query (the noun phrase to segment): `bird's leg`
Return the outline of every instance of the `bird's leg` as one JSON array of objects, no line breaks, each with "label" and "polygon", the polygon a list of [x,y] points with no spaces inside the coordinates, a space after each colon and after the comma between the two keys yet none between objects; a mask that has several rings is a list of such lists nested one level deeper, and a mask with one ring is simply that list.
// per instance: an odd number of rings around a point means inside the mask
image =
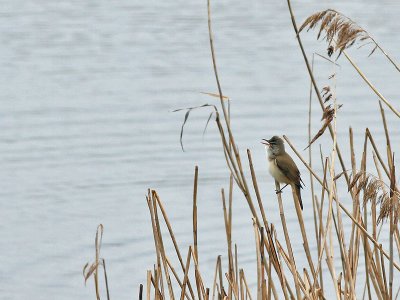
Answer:
[{"label": "bird's leg", "polygon": [[289,185],[287,183],[285,186],[278,190],[274,190],[276,191],[276,194],[278,194],[282,193],[282,190],[287,186]]}]

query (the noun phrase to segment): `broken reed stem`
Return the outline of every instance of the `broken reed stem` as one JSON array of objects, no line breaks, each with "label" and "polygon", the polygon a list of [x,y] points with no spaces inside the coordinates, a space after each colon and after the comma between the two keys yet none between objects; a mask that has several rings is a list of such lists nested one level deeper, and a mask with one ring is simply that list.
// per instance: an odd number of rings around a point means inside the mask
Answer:
[{"label": "broken reed stem", "polygon": [[252,300],[252,298],[249,287],[248,286],[245,275],[243,269],[241,269],[240,272],[240,276],[243,283],[246,289],[246,293],[243,293],[243,296],[246,295],[246,298],[248,296],[250,300]]},{"label": "broken reed stem", "polygon": [[[269,300],[271,299],[272,283],[273,285],[271,270],[272,266],[271,259],[269,259],[269,264],[267,270],[268,285],[267,300]],[[275,296],[275,300],[276,299],[279,297]]]},{"label": "broken reed stem", "polygon": [[[217,258],[217,262],[216,263],[214,279],[213,284],[213,290],[212,299],[214,300],[215,298],[215,291],[218,285],[217,282],[217,278],[218,272],[221,262],[221,256],[220,254]],[[220,292],[219,293],[220,295]]]},{"label": "broken reed stem", "polygon": [[[164,207],[160,198],[158,197],[154,197],[157,202],[159,208],[160,208],[164,221],[167,226],[168,231],[174,246],[175,251],[181,266],[182,271],[185,272],[185,268],[181,254],[171,225]],[[191,285],[188,281],[188,286],[192,299],[194,299],[194,293]]]},{"label": "broken reed stem", "polygon": [[[159,244],[158,237],[157,228],[155,222],[154,213],[154,209],[152,201],[152,195],[150,191],[151,190],[148,190],[147,203],[149,208],[152,226],[156,253],[157,261],[157,270],[161,270],[161,263],[159,247],[158,242]],[[159,275],[163,274],[160,272],[156,272],[155,270],[154,282],[155,280],[155,291],[156,295],[155,297],[157,298],[159,278],[158,275]]]},{"label": "broken reed stem", "polygon": [[258,232],[258,228],[256,224],[254,217],[253,219],[253,226],[255,238],[256,245],[256,249],[257,269],[257,299],[261,299],[262,285],[262,281],[261,277],[262,277],[261,273],[263,272],[261,264],[261,257],[260,248],[261,248],[260,244],[260,240]]},{"label": "broken reed stem", "polygon": [[152,192],[153,202],[153,212],[156,226],[156,230],[158,242],[158,245],[161,256],[164,269],[164,273],[167,283],[170,299],[175,299],[172,286],[170,277],[168,269],[168,265],[166,261],[166,256],[161,231],[158,217],[157,206],[157,201],[153,199],[158,197],[157,193],[154,191]]},{"label": "broken reed stem", "polygon": [[183,283],[183,287],[182,285],[180,300],[183,300],[184,298],[186,286],[189,280],[188,279],[188,273],[190,265],[191,253],[192,253],[191,248],[191,246],[189,246],[186,263],[185,268],[184,278]]},{"label": "broken reed stem", "polygon": [[219,256],[219,267],[218,272],[219,270],[219,276],[220,286],[221,294],[222,296],[226,296],[226,293],[224,287],[223,278],[222,273],[223,275],[222,269],[221,256]]},{"label": "broken reed stem", "polygon": [[[275,269],[283,291],[285,299],[289,299],[287,293],[285,289],[285,279],[282,272],[281,268],[278,262],[278,259],[275,247],[273,241],[273,236],[274,228],[271,223],[271,228],[267,228],[265,232],[266,234],[266,239],[264,233],[264,228],[258,228],[259,232],[262,236],[261,246],[262,253],[264,253],[264,246],[269,256],[269,265],[264,254],[261,256],[261,260],[263,267],[263,271],[266,270],[267,274],[271,273],[269,267],[272,263]],[[278,298],[274,282],[271,277],[271,288],[275,298]]]},{"label": "broken reed stem", "polygon": [[[225,273],[225,276],[229,284],[230,288],[231,292],[232,291],[234,296],[236,300],[238,300],[238,295],[236,291],[235,285],[234,281],[233,283],[231,279],[228,274],[229,273]],[[227,297],[229,298],[227,299],[232,299],[232,295]]]},{"label": "broken reed stem", "polygon": [[[205,298],[206,296],[206,290],[204,284],[204,282],[202,278],[198,263],[195,258],[193,253],[192,253],[195,266],[195,278],[198,291],[200,291],[199,294],[199,299]],[[192,250],[193,252],[193,249]]]},{"label": "broken reed stem", "polygon": [[[226,200],[224,190],[223,188],[221,191],[223,207],[223,211],[225,224],[226,238],[228,246],[228,262],[229,276],[233,281],[234,279],[234,272],[233,261],[232,250],[231,229],[231,218],[232,214],[231,207],[232,205],[231,200],[232,202],[231,191],[230,194],[230,198],[229,196],[230,204],[229,202],[228,213],[227,211],[226,204]],[[231,299],[232,295],[232,289],[231,285],[229,285],[228,290],[228,295]]]},{"label": "broken reed stem", "polygon": [[[287,254],[282,246],[278,240],[277,242],[277,246],[278,250],[282,256],[285,263],[288,267],[294,278],[296,276],[298,280],[298,283],[299,287],[304,294],[304,298],[299,298],[302,299],[311,299],[309,292],[311,291],[307,290],[304,282],[302,279],[301,275],[296,269],[292,270],[291,267],[291,266],[293,263],[290,258],[288,254]],[[292,273],[292,271],[295,271],[295,273]]]},{"label": "broken reed stem", "polygon": [[[175,268],[173,267],[170,261],[167,256],[167,262],[168,266],[173,274],[175,278],[175,279],[178,283],[178,285],[180,286],[181,290],[183,286],[181,281],[177,273],[176,272]],[[195,298],[190,298],[186,290],[185,295],[188,300],[193,299]]]},{"label": "broken reed stem", "polygon": [[140,284],[139,291],[139,300],[143,300],[143,284]]}]

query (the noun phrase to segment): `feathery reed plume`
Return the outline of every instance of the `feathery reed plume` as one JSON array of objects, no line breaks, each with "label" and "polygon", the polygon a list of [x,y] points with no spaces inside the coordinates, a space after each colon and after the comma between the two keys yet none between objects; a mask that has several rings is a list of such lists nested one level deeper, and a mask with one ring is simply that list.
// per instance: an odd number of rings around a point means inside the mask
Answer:
[{"label": "feathery reed plume", "polygon": [[339,55],[346,49],[354,45],[358,41],[362,43],[359,47],[360,48],[368,44],[373,44],[374,46],[369,55],[372,55],[378,48],[383,54],[396,69],[396,70],[400,72],[400,68],[393,58],[386,53],[386,52],[368,32],[348,17],[333,9],[328,9],[313,14],[306,19],[297,32],[300,32],[307,27],[307,31],[315,29],[319,23],[320,25],[319,31],[316,39],[319,39],[323,31],[325,32],[325,36],[323,37],[328,43],[327,53],[330,58],[335,51],[339,51]]},{"label": "feathery reed plume", "polygon": [[390,216],[390,214],[392,211],[396,213],[394,215],[398,217],[400,213],[399,199],[399,195],[398,194],[392,204],[392,202],[390,197],[383,198],[381,204],[380,211],[378,219],[378,223],[381,221],[387,220]]},{"label": "feathery reed plume", "polygon": [[378,225],[382,221],[387,220],[389,217],[391,212],[394,211],[395,212],[394,216],[399,216],[400,212],[400,207],[399,203],[400,199],[400,193],[397,191],[392,191],[393,196],[391,198],[390,193],[391,193],[390,189],[382,180],[371,174],[366,174],[363,170],[358,172],[350,175],[352,179],[349,187],[349,191],[353,188],[355,188],[355,195],[358,195],[363,189],[363,204],[364,208],[368,202],[378,204],[380,204],[380,211],[377,220]]},{"label": "feathery reed plume", "polygon": [[328,42],[328,55],[331,56],[335,51],[339,51],[339,55],[346,49],[354,45],[356,41],[365,42],[369,40],[375,45],[370,55],[375,51],[378,46],[368,33],[356,23],[347,17],[333,9],[328,9],[323,11],[315,13],[307,18],[301,26],[299,32],[306,28],[307,30],[314,29],[320,24],[319,33],[318,31],[317,40],[321,37],[322,32],[325,32],[325,36],[321,38],[324,39]]}]

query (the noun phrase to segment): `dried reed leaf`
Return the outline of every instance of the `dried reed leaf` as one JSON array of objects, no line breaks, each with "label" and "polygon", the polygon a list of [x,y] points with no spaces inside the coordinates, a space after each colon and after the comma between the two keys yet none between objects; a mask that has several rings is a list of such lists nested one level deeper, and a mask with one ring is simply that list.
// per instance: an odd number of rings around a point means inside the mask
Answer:
[{"label": "dried reed leaf", "polygon": [[181,127],[180,138],[180,142],[182,150],[183,151],[184,151],[183,142],[183,133],[184,127],[188,119],[189,115],[191,111],[191,109],[189,109],[185,114],[184,120]]},{"label": "dried reed leaf", "polygon": [[210,119],[211,119],[214,112],[211,112],[207,120],[205,127],[203,131],[203,137],[207,129]]},{"label": "dried reed leaf", "polygon": [[325,120],[324,123],[318,132],[313,138],[308,145],[304,150],[305,150],[309,147],[324,133],[326,129],[329,125],[333,119],[334,115],[334,107],[333,109],[331,105],[329,105],[324,109],[323,114],[321,120]]},{"label": "dried reed leaf", "polygon": [[[215,105],[209,104],[203,104],[203,105],[192,107],[177,109],[173,110],[173,112],[178,112],[183,110],[187,110],[185,114],[184,120],[182,125],[181,127],[180,138],[180,142],[182,150],[183,151],[185,151],[183,145],[183,135],[184,127],[189,117],[190,113],[192,110],[206,107],[213,107],[215,112],[217,112],[217,109]],[[210,120],[212,115],[211,113],[207,122],[206,127],[207,127],[209,120],[209,118]],[[204,129],[203,133],[203,135],[205,131]]]},{"label": "dried reed leaf", "polygon": [[316,52],[314,54],[320,57],[334,65],[340,67],[340,66],[341,65],[336,62],[327,57]]},{"label": "dried reed leaf", "polygon": [[329,93],[330,91],[330,87],[328,86],[324,86],[326,87],[323,87],[321,92],[322,96],[323,97]]},{"label": "dried reed leaf", "polygon": [[[220,98],[220,95],[218,94],[207,92],[199,92],[202,94],[208,95],[213,97]],[[227,96],[222,96],[222,99],[225,100],[229,100],[231,99]]]},{"label": "dried reed leaf", "polygon": [[87,281],[96,270],[101,263],[99,262],[95,262],[97,263],[94,263],[89,266],[89,263],[86,264],[83,269],[83,274],[85,282],[85,285]]},{"label": "dried reed leaf", "polygon": [[324,102],[324,103],[328,102],[330,99],[331,101],[332,95],[333,94],[329,94],[325,97]]},{"label": "dried reed leaf", "polygon": [[333,180],[335,181],[339,179],[345,172],[343,172],[339,173],[339,174],[335,176]]},{"label": "dried reed leaf", "polygon": [[329,120],[329,122],[330,122],[334,115],[334,108],[331,106],[333,105],[329,105],[324,109],[323,114],[321,120],[321,121],[324,120]]},{"label": "dried reed leaf", "polygon": [[368,56],[368,57],[372,55],[378,47],[376,44],[375,46]]},{"label": "dried reed leaf", "polygon": [[102,239],[104,228],[102,224],[99,224],[96,231],[95,242],[95,260],[90,266],[87,262],[83,268],[83,274],[85,282],[93,275],[95,277],[96,293],[98,292],[97,288],[98,282],[97,271],[98,273],[98,267],[102,265],[104,269],[104,259],[100,258],[100,252],[102,241]]}]

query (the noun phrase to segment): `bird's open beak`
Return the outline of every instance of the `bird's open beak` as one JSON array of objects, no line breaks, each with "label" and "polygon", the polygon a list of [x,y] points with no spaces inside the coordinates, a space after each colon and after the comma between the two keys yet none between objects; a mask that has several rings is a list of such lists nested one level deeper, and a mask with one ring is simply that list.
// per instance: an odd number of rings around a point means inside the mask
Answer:
[{"label": "bird's open beak", "polygon": [[262,139],[261,143],[265,145],[270,146],[270,144],[268,140],[264,139]]}]

